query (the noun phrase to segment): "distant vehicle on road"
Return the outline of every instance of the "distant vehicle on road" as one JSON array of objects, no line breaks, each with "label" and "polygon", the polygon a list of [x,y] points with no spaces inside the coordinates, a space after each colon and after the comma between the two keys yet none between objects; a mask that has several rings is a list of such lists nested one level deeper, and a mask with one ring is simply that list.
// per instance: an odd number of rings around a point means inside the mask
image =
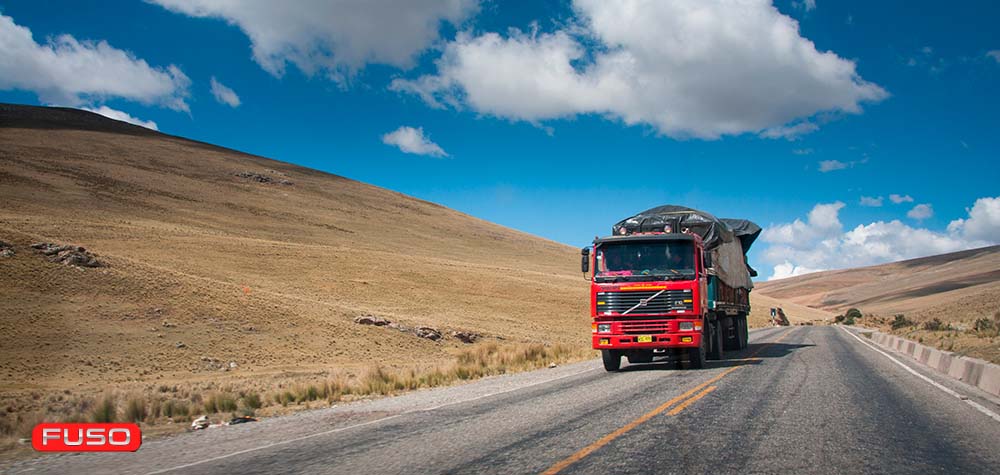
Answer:
[{"label": "distant vehicle on road", "polygon": [[648,363],[659,355],[687,361],[690,368],[701,368],[707,359],[721,359],[724,350],[744,349],[748,343],[749,292],[756,272],[747,264],[746,253],[762,229],[750,221],[739,219],[719,219],[705,212],[680,206],[667,205],[645,211],[614,224],[611,236],[594,239],[593,245],[582,249],[582,272],[590,273],[591,289],[592,347],[601,351],[606,371],[619,371],[623,355],[632,363]]}]

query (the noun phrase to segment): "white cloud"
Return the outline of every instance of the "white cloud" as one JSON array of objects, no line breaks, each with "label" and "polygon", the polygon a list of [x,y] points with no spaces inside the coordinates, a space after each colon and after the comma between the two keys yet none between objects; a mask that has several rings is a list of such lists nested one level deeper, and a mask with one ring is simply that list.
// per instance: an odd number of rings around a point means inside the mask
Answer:
[{"label": "white cloud", "polygon": [[106,117],[154,130],[159,130],[157,124],[153,121],[145,121],[132,116],[125,112],[101,105],[99,108],[82,107],[82,109],[99,114]]},{"label": "white cloud", "polygon": [[972,240],[993,241],[1000,239],[1000,196],[996,197],[986,197],[978,199],[974,204],[972,208],[967,210],[969,217],[965,219],[958,219],[951,222],[948,227],[949,233],[961,236],[966,239]]},{"label": "white cloud", "polygon": [[235,108],[241,105],[241,100],[234,90],[224,85],[213,76],[210,81],[211,91],[216,100],[220,103],[228,105],[231,107]]},{"label": "white cloud", "polygon": [[992,50],[988,52],[987,51],[986,56],[991,58],[997,62],[1000,63],[1000,50]]},{"label": "white cloud", "polygon": [[919,221],[932,217],[934,214],[933,208],[931,204],[918,204],[911,209],[907,214],[907,217]]},{"label": "white cloud", "polygon": [[809,155],[814,153],[814,150],[811,148],[806,148],[804,149],[796,149],[792,150],[792,153],[796,155]]},{"label": "white cloud", "polygon": [[802,9],[808,12],[816,9],[817,5],[816,4],[816,0],[805,0],[801,1],[793,1],[792,4],[795,8]]},{"label": "white cloud", "polygon": [[774,280],[806,274],[820,271],[823,269],[813,269],[802,266],[797,266],[787,261],[774,266],[772,275],[770,276],[768,280]]},{"label": "white cloud", "polygon": [[803,121],[795,124],[771,127],[761,131],[758,135],[764,138],[774,139],[783,138],[792,140],[820,129],[817,125],[808,121]]},{"label": "white cloud", "polygon": [[249,37],[254,60],[265,70],[275,76],[282,76],[289,62],[308,75],[321,72],[338,81],[344,81],[369,62],[402,67],[411,67],[416,55],[437,39],[441,22],[446,21],[458,25],[476,11],[477,3],[473,0],[410,0],[406,1],[374,0],[296,0],[292,6],[286,2],[267,0],[148,0],[172,11],[194,17],[222,19],[239,28]]},{"label": "white cloud", "polygon": [[801,37],[796,20],[782,14],[767,0],[733,2],[625,0],[575,0],[576,24],[551,33],[512,31],[505,35],[490,32],[479,35],[463,32],[445,46],[435,73],[410,80],[397,78],[390,86],[393,90],[415,94],[434,107],[468,108],[483,114],[532,123],[593,113],[629,125],[646,125],[672,137],[695,137],[709,139],[750,132],[769,137],[788,137],[815,130],[817,126],[806,119],[825,111],[860,113],[862,103],[882,100],[888,96],[884,89],[859,77],[854,63],[831,52],[819,52],[812,41]]},{"label": "white cloud", "polygon": [[900,204],[906,202],[912,202],[915,200],[911,196],[907,195],[891,194],[889,196],[890,201],[896,204]]},{"label": "white cloud", "polygon": [[820,241],[834,237],[841,232],[842,228],[838,215],[839,211],[846,205],[840,201],[832,203],[816,205],[810,212],[806,222],[797,219],[791,223],[769,226],[762,232],[762,239],[766,242],[791,246],[797,246],[804,241],[809,242]]},{"label": "white cloud", "polygon": [[865,196],[861,196],[860,201],[860,206],[873,207],[882,207],[884,199],[882,196],[874,197]]},{"label": "white cloud", "polygon": [[969,218],[952,221],[946,233],[912,227],[897,220],[859,225],[845,232],[839,220],[839,212],[844,203],[818,204],[812,209],[806,222],[801,220],[769,226],[763,231],[761,240],[769,246],[763,250],[762,259],[773,267],[770,280],[823,270],[871,265],[986,246],[1000,242],[1000,197],[979,199],[969,211]]},{"label": "white cloud", "polygon": [[407,126],[402,126],[394,131],[383,135],[382,142],[388,145],[392,145],[397,147],[403,152],[407,153],[437,157],[446,157],[449,155],[438,145],[425,136],[422,128],[415,128]]},{"label": "white cloud", "polygon": [[145,104],[155,104],[181,111],[190,110],[186,101],[190,80],[177,66],[154,67],[130,53],[113,47],[104,41],[80,41],[69,35],[62,35],[48,39],[45,44],[36,43],[29,28],[17,25],[11,17],[0,15],[0,90],[18,89],[35,92],[43,103],[78,106],[110,98],[120,98]]},{"label": "white cloud", "polygon": [[848,168],[849,164],[838,160],[826,160],[818,162],[818,170],[823,173],[826,173],[832,171],[844,169]]}]

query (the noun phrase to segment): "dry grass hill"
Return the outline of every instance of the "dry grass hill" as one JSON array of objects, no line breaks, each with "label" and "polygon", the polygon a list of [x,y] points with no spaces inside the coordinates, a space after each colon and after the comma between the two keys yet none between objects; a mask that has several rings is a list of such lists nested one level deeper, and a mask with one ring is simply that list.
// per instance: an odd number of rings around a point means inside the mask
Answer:
[{"label": "dry grass hill", "polygon": [[[486,342],[584,346],[589,335],[587,287],[578,270],[578,250],[491,223],[425,201],[330,174],[162,134],[78,110],[0,105],[0,240],[13,245],[13,256],[0,257],[0,402],[3,415],[39,405],[52,392],[70,391],[73,395],[101,392],[110,387],[126,392],[176,384],[215,388],[229,381],[267,387],[300,375],[317,375],[336,369],[359,373],[375,363],[390,367],[429,366],[452,360],[465,343],[449,335],[451,331],[478,332]],[[29,246],[38,241],[83,246],[106,267],[84,268],[54,263]],[[431,326],[445,335],[437,342],[391,328],[355,324],[354,318],[370,313],[410,328]]]},{"label": "dry grass hill", "polygon": [[890,320],[900,313],[914,325],[897,326],[895,331],[919,339],[927,339],[941,347],[1000,362],[1000,341],[993,331],[977,331],[977,321],[995,321],[1000,328],[1000,245],[984,248],[939,255],[868,267],[821,272],[757,284],[755,291],[760,295],[836,313],[843,313],[850,308],[857,308],[865,314],[871,314],[876,318],[862,323],[891,329]]}]

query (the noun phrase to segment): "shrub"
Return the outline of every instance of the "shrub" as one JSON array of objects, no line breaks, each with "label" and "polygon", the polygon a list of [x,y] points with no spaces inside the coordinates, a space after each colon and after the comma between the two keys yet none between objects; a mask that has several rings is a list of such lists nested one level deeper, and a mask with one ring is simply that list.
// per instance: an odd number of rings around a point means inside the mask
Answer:
[{"label": "shrub", "polygon": [[852,320],[857,319],[861,319],[863,316],[860,310],[856,308],[850,308],[845,314],[845,319],[849,319]]},{"label": "shrub", "polygon": [[923,329],[929,331],[934,331],[949,330],[951,325],[946,325],[942,323],[937,317],[923,323]]},{"label": "shrub", "polygon": [[255,393],[247,393],[242,399],[245,406],[250,409],[258,409],[262,406],[262,402],[259,394]]},{"label": "shrub", "polygon": [[96,423],[107,423],[114,422],[117,418],[117,412],[115,398],[111,395],[107,395],[102,400],[94,409],[91,415],[92,421]]},{"label": "shrub", "polygon": [[124,416],[124,420],[130,422],[140,422],[146,419],[148,414],[145,400],[139,397],[135,397],[129,399],[126,405]]},{"label": "shrub", "polygon": [[205,400],[204,409],[206,413],[215,413],[236,411],[238,407],[237,403],[234,397],[231,395],[223,393],[217,393]]},{"label": "shrub", "polygon": [[320,390],[314,385],[309,385],[299,389],[297,399],[298,402],[313,401],[319,399],[320,395]]},{"label": "shrub", "polygon": [[845,319],[845,315],[838,315],[834,317],[834,323],[842,323]]},{"label": "shrub", "polygon": [[362,394],[370,394],[383,395],[390,394],[395,387],[395,377],[380,366],[375,366],[367,371],[361,381],[360,388]]},{"label": "shrub", "polygon": [[163,415],[169,418],[180,417],[187,417],[189,414],[189,408],[187,402],[183,401],[177,401],[172,399],[165,402],[163,405],[162,411]]},{"label": "shrub", "polygon": [[995,327],[993,320],[986,318],[981,318],[976,320],[974,326],[974,330],[978,332],[985,332],[993,330]]},{"label": "shrub", "polygon": [[891,329],[897,329],[914,325],[914,323],[906,318],[904,314],[896,314],[893,321],[891,323]]}]

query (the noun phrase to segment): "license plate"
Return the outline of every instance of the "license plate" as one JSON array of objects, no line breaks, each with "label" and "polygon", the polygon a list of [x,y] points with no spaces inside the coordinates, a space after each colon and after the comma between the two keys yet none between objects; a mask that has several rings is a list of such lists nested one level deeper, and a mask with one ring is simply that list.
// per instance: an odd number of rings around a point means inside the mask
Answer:
[{"label": "license plate", "polygon": [[650,343],[653,341],[651,335],[641,335],[637,337],[637,342],[640,343]]}]

